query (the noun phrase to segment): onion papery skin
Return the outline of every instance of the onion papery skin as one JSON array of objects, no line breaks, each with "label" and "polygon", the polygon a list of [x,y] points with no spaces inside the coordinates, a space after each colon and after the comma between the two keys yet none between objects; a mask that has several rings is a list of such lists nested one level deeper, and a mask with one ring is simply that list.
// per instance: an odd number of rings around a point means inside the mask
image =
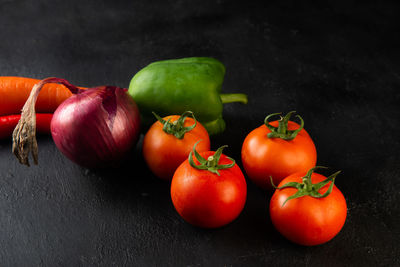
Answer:
[{"label": "onion papery skin", "polygon": [[133,99],[126,93],[126,89],[110,86],[100,86],[102,87],[92,88],[72,96],[66,100],[58,107],[53,116],[50,127],[52,136],[55,143],[59,150],[67,157],[74,162],[84,167],[93,168],[115,166],[120,162],[137,142],[140,132],[140,116],[138,108]]}]

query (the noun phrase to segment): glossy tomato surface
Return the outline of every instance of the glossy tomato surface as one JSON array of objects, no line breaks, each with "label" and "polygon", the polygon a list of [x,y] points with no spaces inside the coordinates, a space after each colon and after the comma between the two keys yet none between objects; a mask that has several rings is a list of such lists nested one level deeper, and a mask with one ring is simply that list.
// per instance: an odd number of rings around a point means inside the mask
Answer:
[{"label": "glossy tomato surface", "polygon": [[[295,243],[308,246],[317,245],[322,244],[330,240],[340,232],[345,222],[347,214],[347,207],[345,198],[339,189],[334,184],[332,192],[327,197],[321,198],[317,198],[306,196],[289,200],[282,206],[286,199],[297,192],[297,189],[291,188],[277,189],[273,195],[270,202],[270,216],[273,224],[280,233],[288,239]],[[289,182],[302,182],[302,177],[307,173],[297,173],[286,178],[278,185],[281,186]],[[317,173],[313,173],[311,177],[313,183],[317,183],[323,181],[326,177]],[[318,191],[322,194],[328,190],[330,182]]]},{"label": "glossy tomato surface", "polygon": [[[171,185],[171,196],[174,207],[183,219],[193,225],[206,228],[216,228],[227,224],[233,221],[241,213],[246,201],[247,187],[245,179],[241,170],[236,164],[231,168],[219,170],[220,176],[207,170],[199,170],[192,167],[186,159],[179,167],[174,174]],[[223,154],[220,159],[219,164],[230,164],[232,161]],[[205,159],[214,154],[212,151],[200,153]],[[197,160],[194,161],[198,164]]]},{"label": "glossy tomato surface", "polygon": [[[187,159],[190,152],[197,141],[201,140],[196,147],[197,151],[201,152],[210,150],[210,139],[207,131],[198,121],[195,128],[188,132],[186,132],[183,138],[179,139],[173,135],[163,131],[163,124],[157,121],[150,128],[144,137],[143,144],[143,156],[148,166],[154,174],[160,178],[167,180],[171,180],[175,171],[181,163]],[[188,117],[185,119],[184,126],[187,127],[192,125],[195,123],[194,119]],[[176,115],[172,115],[164,118],[167,122],[169,118],[173,122],[179,119],[180,116]]]},{"label": "glossy tomato surface", "polygon": [[[241,153],[242,163],[247,175],[255,184],[264,189],[269,190],[273,190],[270,181],[270,176],[273,178],[274,184],[277,184],[283,179],[293,173],[306,171],[315,166],[317,158],[316,148],[308,133],[303,129],[299,132],[295,138],[287,141],[280,138],[270,138],[266,136],[271,132],[264,124],[248,134],[243,143]],[[296,122],[288,121],[288,130],[294,130],[300,128]],[[278,127],[278,121],[274,121],[269,124]]]}]

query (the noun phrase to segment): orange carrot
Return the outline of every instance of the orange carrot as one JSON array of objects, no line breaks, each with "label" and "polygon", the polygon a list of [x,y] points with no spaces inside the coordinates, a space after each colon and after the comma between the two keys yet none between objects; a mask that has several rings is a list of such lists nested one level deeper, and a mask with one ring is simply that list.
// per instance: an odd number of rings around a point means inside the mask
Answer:
[{"label": "orange carrot", "polygon": [[[4,76],[0,78],[0,115],[16,114],[20,114],[21,110],[29,95],[33,86],[41,80],[35,79],[18,77]],[[39,94],[36,104],[36,111],[40,113],[53,113],[61,103],[73,94],[62,84],[52,84],[46,84]],[[79,89],[85,89],[84,87]]]}]

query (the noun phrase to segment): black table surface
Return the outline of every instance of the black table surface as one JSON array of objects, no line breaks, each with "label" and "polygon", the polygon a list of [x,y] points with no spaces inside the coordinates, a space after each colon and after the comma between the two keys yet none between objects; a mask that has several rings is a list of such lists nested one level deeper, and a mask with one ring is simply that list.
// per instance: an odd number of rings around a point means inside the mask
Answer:
[{"label": "black table surface", "polygon": [[303,247],[289,242],[274,229],[269,218],[268,203],[271,194],[264,192],[248,180],[248,196],[244,210],[234,222],[222,228],[211,230],[200,229],[184,222],[175,211],[170,199],[169,184],[158,179],[148,170],[141,155],[141,140],[119,169],[89,170],[72,163],[57,150],[50,136],[39,136],[39,165],[30,167],[20,165],[11,153],[11,140],[0,140],[0,266],[338,266],[400,266],[400,196],[399,192],[400,72],[399,6],[393,2],[363,3],[356,1],[305,4],[301,1],[233,3],[229,1],[43,1],[0,0],[0,75],[37,78],[60,77],[80,86],[113,85],[127,87],[133,75],[144,66],[156,60],[194,56],[213,56],[224,63],[227,70],[222,92],[245,93],[249,95],[249,104],[227,104],[223,111],[228,126],[223,136],[212,138],[212,149],[227,143],[229,147],[225,152],[240,162],[241,145],[246,135],[261,124],[266,114],[296,110],[304,119],[306,128],[315,142],[318,153],[318,165],[329,166],[331,172],[342,170],[335,183],[346,197],[348,208],[347,220],[341,232],[327,244],[313,247]]}]

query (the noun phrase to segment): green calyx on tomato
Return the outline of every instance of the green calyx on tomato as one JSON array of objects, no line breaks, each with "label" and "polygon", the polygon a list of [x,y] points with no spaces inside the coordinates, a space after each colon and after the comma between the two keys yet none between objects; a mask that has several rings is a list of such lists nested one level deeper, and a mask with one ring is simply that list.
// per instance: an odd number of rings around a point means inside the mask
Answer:
[{"label": "green calyx on tomato", "polygon": [[[169,118],[168,121],[167,121],[162,118],[154,112],[152,112],[153,114],[160,123],[163,124],[163,131],[174,136],[179,139],[183,139],[184,135],[188,132],[195,128],[197,124],[197,121],[192,111],[185,111],[179,118],[179,119],[171,123]],[[188,116],[192,116],[193,120],[195,121],[193,125],[184,128],[184,124],[185,120]]]},{"label": "green calyx on tomato", "polygon": [[[298,117],[301,123],[299,128],[295,130],[288,130],[288,123],[290,118],[292,114],[296,112],[297,111],[292,111],[288,113],[283,117],[280,115],[283,113],[274,113],[269,115],[265,118],[264,122],[267,127],[271,132],[267,134],[268,138],[280,138],[286,140],[290,140],[294,139],[297,135],[304,127],[304,122],[300,115],[296,115],[297,119]],[[280,117],[278,127],[275,127],[270,124],[269,121],[270,118],[279,115]]]},{"label": "green calyx on tomato", "polygon": [[[210,156],[206,159],[201,156],[195,149],[197,145],[200,141],[198,141],[194,146],[192,151],[190,153],[188,159],[190,165],[194,168],[201,170],[207,170],[211,172],[220,176],[220,174],[218,170],[232,168],[235,164],[235,160],[229,157],[227,157],[228,159],[232,161],[232,163],[228,164],[223,164],[221,165],[217,163],[219,162],[223,149],[228,146],[226,145],[222,146],[218,148],[214,155]],[[193,158],[193,153],[200,164],[196,165]]]},{"label": "green calyx on tomato", "polygon": [[[295,188],[298,190],[296,193],[286,199],[282,206],[284,206],[287,201],[297,198],[305,196],[310,196],[316,198],[323,198],[328,196],[332,191],[336,176],[342,171],[338,171],[331,175],[324,180],[316,184],[312,184],[311,176],[315,169],[322,168],[326,169],[327,167],[320,166],[316,166],[311,168],[303,178],[302,176],[302,183],[294,182],[289,182],[279,187],[275,186],[273,182],[272,177],[270,177],[272,186],[276,189],[281,189],[290,187]],[[328,184],[330,181],[331,183],[327,191],[323,194],[319,193],[319,190],[324,186]]]}]

